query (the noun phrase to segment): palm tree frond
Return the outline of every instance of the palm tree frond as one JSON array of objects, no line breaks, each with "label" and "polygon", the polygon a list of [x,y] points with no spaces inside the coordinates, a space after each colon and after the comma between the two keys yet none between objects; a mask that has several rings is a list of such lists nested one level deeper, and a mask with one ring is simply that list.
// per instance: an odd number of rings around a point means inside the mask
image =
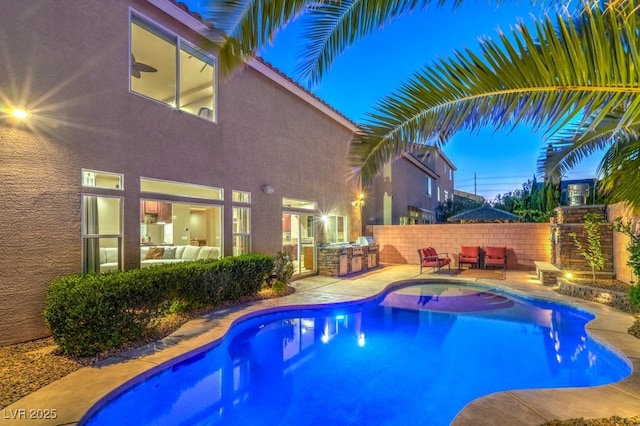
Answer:
[{"label": "palm tree frond", "polygon": [[[611,13],[608,9],[586,9],[576,17],[558,12],[554,19],[548,16],[536,23],[534,36],[523,24],[513,28],[509,37],[505,34],[500,35],[500,43],[488,38],[481,43],[479,56],[465,50],[425,67],[394,92],[377,103],[361,128],[367,133],[354,138],[352,145],[351,165],[357,168],[364,181],[370,180],[392,155],[400,151],[403,145],[419,143],[429,144],[462,130],[473,130],[490,125],[496,130],[512,127],[517,123],[525,123],[537,130],[561,128],[577,120],[588,132],[594,132],[611,111],[624,107],[612,133],[620,132],[640,119],[640,76],[636,62],[640,41],[634,34],[640,29],[635,15]],[[617,81],[615,71],[623,65],[634,73],[624,81]],[[614,43],[624,43],[626,55],[615,49],[602,49],[597,46],[608,46]],[[625,13],[633,6],[628,4]]]},{"label": "palm tree frond", "polygon": [[219,47],[220,72],[223,77],[228,75],[248,59],[252,57],[273,40],[275,35],[279,29],[283,28],[307,10],[314,1],[310,0],[209,0],[204,8],[206,18],[225,33],[226,39]]}]

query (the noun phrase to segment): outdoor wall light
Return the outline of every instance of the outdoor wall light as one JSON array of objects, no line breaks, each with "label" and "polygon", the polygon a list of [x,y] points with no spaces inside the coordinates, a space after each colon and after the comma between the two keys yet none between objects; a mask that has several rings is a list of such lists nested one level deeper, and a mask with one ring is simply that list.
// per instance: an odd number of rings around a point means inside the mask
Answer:
[{"label": "outdoor wall light", "polygon": [[364,198],[365,198],[364,194],[362,193],[358,194],[358,195],[357,199],[351,202],[352,206],[356,207],[359,206],[364,206],[365,204]]},{"label": "outdoor wall light", "polygon": [[28,117],[28,113],[25,110],[19,109],[16,108],[11,111],[11,115],[15,118],[19,119],[20,120],[24,120]]},{"label": "outdoor wall light", "polygon": [[275,193],[275,188],[269,185],[263,185],[261,188],[263,193],[267,194],[271,194]]}]

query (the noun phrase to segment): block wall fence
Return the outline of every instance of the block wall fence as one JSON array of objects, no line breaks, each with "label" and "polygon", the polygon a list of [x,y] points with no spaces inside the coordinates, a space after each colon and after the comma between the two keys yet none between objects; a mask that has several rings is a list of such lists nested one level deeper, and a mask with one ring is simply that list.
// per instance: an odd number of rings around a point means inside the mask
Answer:
[{"label": "block wall fence", "polygon": [[[462,245],[479,246],[507,246],[508,269],[534,270],[534,261],[553,262],[551,250],[552,226],[548,223],[492,223],[490,224],[445,224],[400,226],[396,225],[367,225],[365,234],[373,236],[380,248],[380,262],[391,264],[419,264],[417,249],[427,246],[432,246],[440,253],[448,253],[452,259],[452,267],[457,267],[457,256]],[[639,279],[633,275],[631,268],[627,264],[629,257],[628,246],[630,238],[618,232],[613,232],[613,269],[617,279],[626,282],[634,282]],[[636,216],[621,203],[606,206],[606,214],[608,222],[613,223],[617,217],[622,217],[640,227],[640,216]]]},{"label": "block wall fence", "polygon": [[551,257],[551,228],[549,223],[484,223],[480,224],[442,224],[401,226],[397,225],[378,225],[368,226],[367,229],[379,245],[381,263],[398,264],[419,264],[417,249],[429,246],[434,247],[439,254],[448,253],[452,259],[452,266],[457,267],[457,257],[461,246],[502,246],[507,247],[507,268],[513,270],[519,269],[524,270],[535,269],[534,261],[544,261],[549,262]]}]

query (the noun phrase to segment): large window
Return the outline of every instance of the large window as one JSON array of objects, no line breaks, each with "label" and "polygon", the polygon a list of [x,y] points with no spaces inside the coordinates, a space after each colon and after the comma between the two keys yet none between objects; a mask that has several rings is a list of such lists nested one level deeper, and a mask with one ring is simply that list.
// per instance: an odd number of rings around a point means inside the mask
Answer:
[{"label": "large window", "polygon": [[[186,260],[217,258],[223,256],[223,207],[219,202],[223,200],[223,192],[221,188],[147,178],[140,178],[140,185],[142,196],[140,203],[140,253],[141,267],[151,266],[158,263],[174,263]],[[169,200],[166,196],[184,198],[181,202]],[[214,204],[217,200],[219,205]]]},{"label": "large window", "polygon": [[346,228],[347,218],[344,216],[328,215],[323,218],[326,225],[326,231],[327,243],[342,243],[347,242],[346,232]]},{"label": "large window", "polygon": [[251,212],[250,208],[244,207],[233,207],[233,255],[236,256],[250,252],[250,222]]},{"label": "large window", "polygon": [[212,121],[216,121],[216,62],[214,58],[179,37],[169,34],[132,14],[131,20],[130,87],[132,91],[164,103],[178,109]]},{"label": "large window", "polygon": [[140,183],[141,191],[150,193],[159,194],[179,196],[211,200],[223,200],[223,191],[221,188],[177,182],[146,178],[141,178]]},{"label": "large window", "polygon": [[83,195],[82,200],[82,273],[107,272],[122,269],[121,255],[122,235],[122,200],[118,197],[108,197],[92,195]]},{"label": "large window", "polygon": [[[251,249],[251,208],[234,205],[232,210],[233,230],[232,228],[233,246],[233,255],[236,256],[243,254],[250,253]],[[235,204],[250,204],[251,200],[251,192],[238,191],[232,190],[232,202]]]}]

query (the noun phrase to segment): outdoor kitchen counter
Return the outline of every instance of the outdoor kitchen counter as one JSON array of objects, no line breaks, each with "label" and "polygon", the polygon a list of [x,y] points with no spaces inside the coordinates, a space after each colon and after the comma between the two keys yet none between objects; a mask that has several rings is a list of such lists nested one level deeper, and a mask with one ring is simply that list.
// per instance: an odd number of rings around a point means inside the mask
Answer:
[{"label": "outdoor kitchen counter", "polygon": [[334,276],[342,276],[365,271],[379,266],[379,260],[378,245],[362,245],[344,244],[342,245],[331,245],[322,247],[318,247],[318,271],[319,275]]}]

